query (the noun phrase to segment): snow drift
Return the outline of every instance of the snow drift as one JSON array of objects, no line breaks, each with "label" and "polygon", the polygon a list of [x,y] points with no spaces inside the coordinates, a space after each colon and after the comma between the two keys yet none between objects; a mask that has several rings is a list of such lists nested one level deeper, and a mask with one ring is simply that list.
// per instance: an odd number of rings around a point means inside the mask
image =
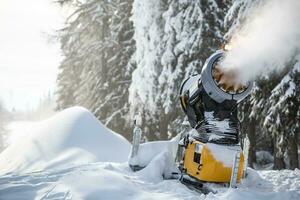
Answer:
[{"label": "snow drift", "polygon": [[179,136],[175,137],[171,140],[161,141],[149,142],[141,144],[140,143],[139,150],[137,156],[129,160],[129,163],[133,165],[138,165],[144,167],[148,165],[155,157],[164,152],[170,152],[171,156],[175,160],[178,144],[180,137]]},{"label": "snow drift", "polygon": [[172,139],[168,141],[162,141],[148,142],[140,145],[139,151],[136,157],[129,160],[129,163],[140,166],[145,168],[137,173],[140,177],[147,178],[148,181],[157,182],[161,181],[163,178],[169,178],[172,176],[172,172],[176,171],[177,167],[175,166],[175,162],[179,139],[180,139],[180,135],[178,135]]},{"label": "snow drift", "polygon": [[[66,166],[96,162],[126,162],[130,151],[130,143],[124,138],[108,129],[103,125],[87,110],[81,107],[72,107],[61,112],[49,119],[40,123],[23,139],[18,141],[7,148],[4,152],[0,154],[0,173],[17,172],[29,172],[56,168],[60,168]],[[23,136],[24,134],[19,134]]]}]

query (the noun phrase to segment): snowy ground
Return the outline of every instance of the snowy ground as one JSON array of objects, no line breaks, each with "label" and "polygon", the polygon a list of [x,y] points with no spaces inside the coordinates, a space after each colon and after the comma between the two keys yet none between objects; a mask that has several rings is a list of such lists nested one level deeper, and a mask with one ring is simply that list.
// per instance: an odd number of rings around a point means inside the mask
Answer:
[{"label": "snowy ground", "polygon": [[266,171],[255,171],[250,169],[248,177],[241,183],[238,189],[229,189],[223,186],[212,184],[208,185],[215,190],[216,194],[211,193],[207,195],[201,194],[189,189],[177,180],[165,180],[161,177],[167,170],[172,156],[169,152],[174,142],[166,142],[150,143],[141,147],[141,152],[147,155],[142,162],[148,164],[146,168],[136,173],[131,171],[126,161],[130,150],[130,144],[123,138],[107,129],[101,124],[86,110],[82,108],[71,108],[42,123],[38,129],[29,134],[26,140],[20,140],[11,146],[0,155],[0,200],[20,199],[24,200],[31,199],[105,199],[127,200],[142,199],[231,199],[250,199],[300,199],[300,170]]},{"label": "snowy ground", "polygon": [[256,173],[253,171],[249,178],[242,183],[238,189],[228,189],[220,186],[212,185],[218,193],[214,194],[203,195],[189,189],[176,180],[152,180],[138,173],[131,172],[126,163],[123,164],[99,162],[67,168],[57,170],[29,173],[18,175],[12,174],[8,174],[0,178],[0,199],[6,200],[15,199],[114,199],[118,200],[123,199],[191,199],[246,199],[276,199],[280,200],[285,199],[300,199],[300,171],[291,171],[287,170],[281,171],[263,171]]}]

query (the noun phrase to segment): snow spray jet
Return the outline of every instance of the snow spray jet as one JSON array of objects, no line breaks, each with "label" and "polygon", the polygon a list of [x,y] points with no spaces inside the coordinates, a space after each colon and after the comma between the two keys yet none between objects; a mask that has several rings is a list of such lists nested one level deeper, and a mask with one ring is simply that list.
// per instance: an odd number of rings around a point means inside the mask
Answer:
[{"label": "snow spray jet", "polygon": [[227,52],[221,65],[226,70],[238,72],[240,81],[246,81],[251,80],[260,75],[264,76],[273,71],[278,71],[284,68],[286,63],[292,60],[296,55],[300,54],[300,0],[269,0],[257,9],[255,9],[253,13],[241,28],[232,38],[229,44],[231,44],[231,50]]}]

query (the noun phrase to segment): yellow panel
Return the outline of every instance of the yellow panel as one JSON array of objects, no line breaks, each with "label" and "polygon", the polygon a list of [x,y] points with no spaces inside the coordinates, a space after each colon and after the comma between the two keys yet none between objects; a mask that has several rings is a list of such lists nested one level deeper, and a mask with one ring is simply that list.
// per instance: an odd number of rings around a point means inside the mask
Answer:
[{"label": "yellow panel", "polygon": [[[195,141],[189,144],[188,145],[185,151],[184,162],[184,168],[186,169],[186,173],[191,176],[195,178],[203,181],[212,182],[217,182],[228,183],[230,182],[231,174],[231,167],[227,167],[221,162],[217,160],[214,157],[206,145],[200,142],[196,141]],[[202,147],[201,156],[201,162],[202,166],[201,166],[193,160],[196,144],[200,144],[204,147]],[[242,176],[243,170],[244,157],[241,150],[240,163],[239,161],[238,182],[239,182]],[[235,152],[234,150],[233,153]]]}]

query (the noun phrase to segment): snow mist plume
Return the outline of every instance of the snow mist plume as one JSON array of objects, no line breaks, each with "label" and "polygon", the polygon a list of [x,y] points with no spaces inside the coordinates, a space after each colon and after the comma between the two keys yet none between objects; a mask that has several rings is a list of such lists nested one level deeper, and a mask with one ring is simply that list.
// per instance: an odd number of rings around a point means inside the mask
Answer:
[{"label": "snow mist plume", "polygon": [[240,79],[245,81],[253,79],[260,75],[266,75],[272,71],[284,68],[285,64],[293,59],[296,55],[300,53],[300,0],[269,0],[264,4],[253,12],[253,13],[243,26],[232,38],[230,44],[232,49],[226,53],[226,55],[221,65],[226,69],[233,69],[238,71]]}]

